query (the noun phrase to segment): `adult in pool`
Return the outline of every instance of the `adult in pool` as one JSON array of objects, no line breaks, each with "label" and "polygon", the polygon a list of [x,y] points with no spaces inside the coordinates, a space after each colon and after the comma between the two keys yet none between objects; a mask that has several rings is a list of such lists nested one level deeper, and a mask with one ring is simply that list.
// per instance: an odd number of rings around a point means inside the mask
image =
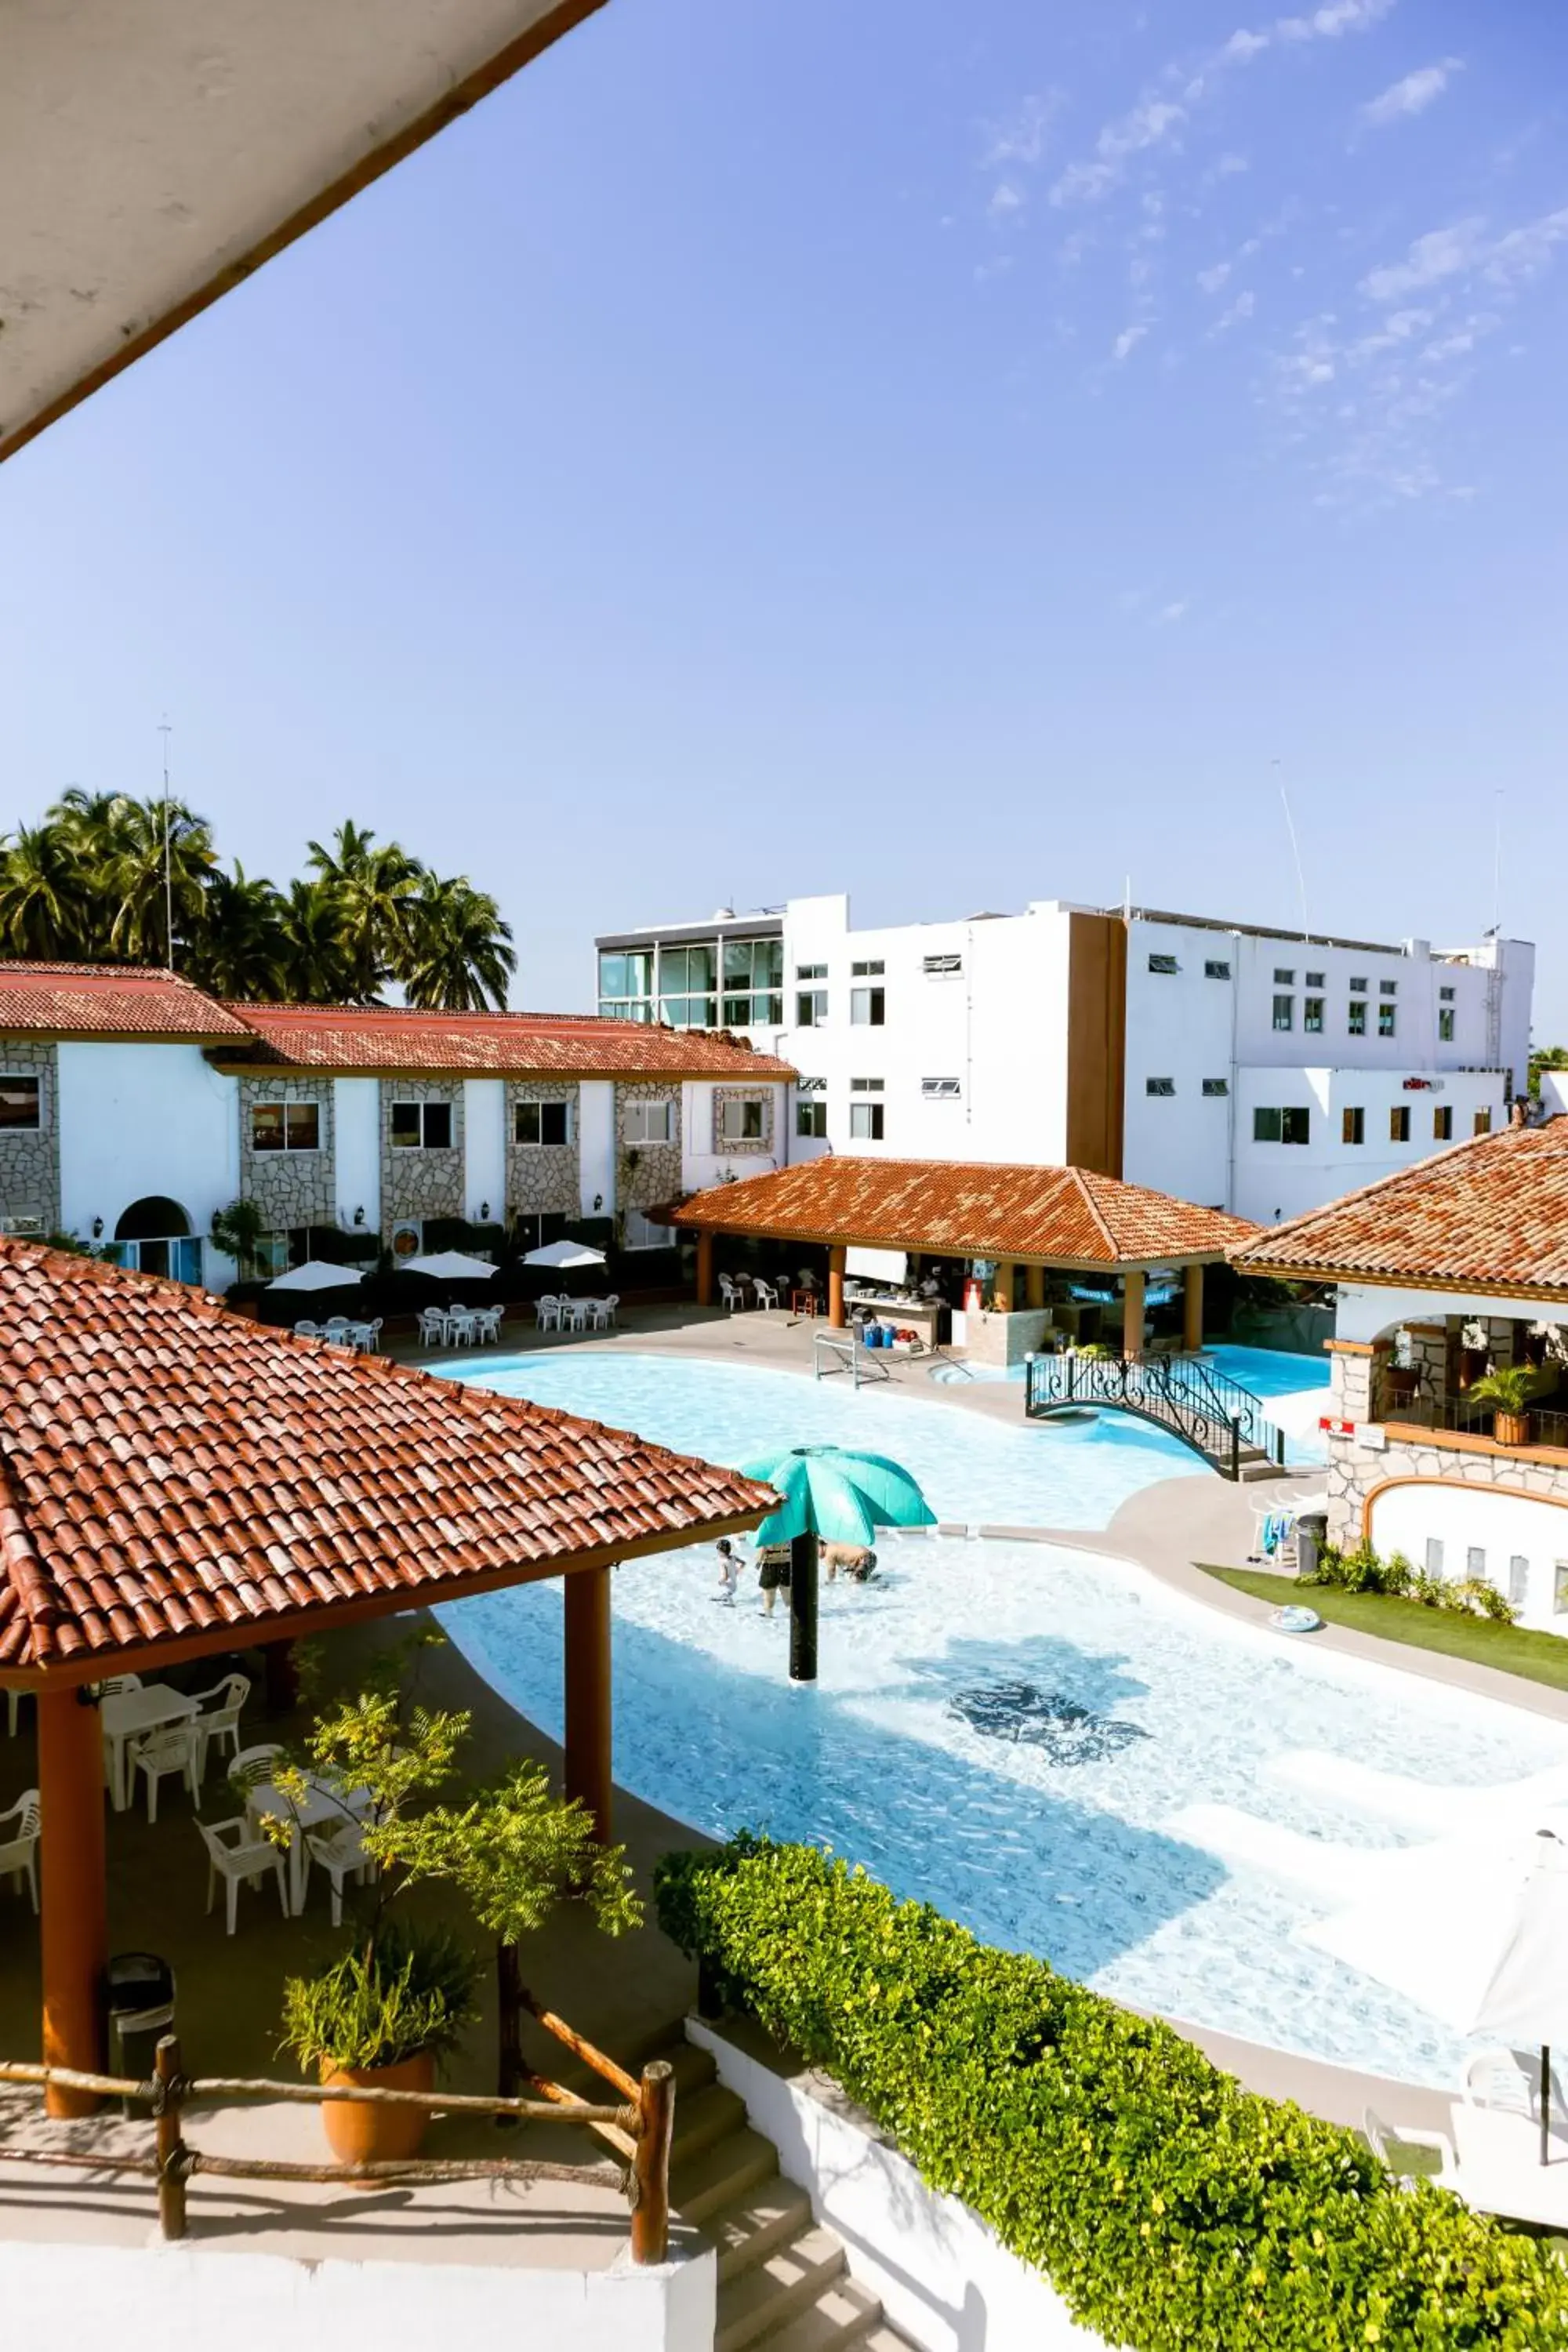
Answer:
[{"label": "adult in pool", "polygon": [[773,1615],[778,1591],[789,1589],[791,1578],[790,1546],[784,1543],[759,1547],[757,1553],[763,1612],[768,1616]]},{"label": "adult in pool", "polygon": [[868,1547],[829,1541],[821,1546],[821,1559],[826,1566],[828,1583],[836,1580],[840,1569],[856,1581],[865,1583],[877,1569],[877,1554]]}]

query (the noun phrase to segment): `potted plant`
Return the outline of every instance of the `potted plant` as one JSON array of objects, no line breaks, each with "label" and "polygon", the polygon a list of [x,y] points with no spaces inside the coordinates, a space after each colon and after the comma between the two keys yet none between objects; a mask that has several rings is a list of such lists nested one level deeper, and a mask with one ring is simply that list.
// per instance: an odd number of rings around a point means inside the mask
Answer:
[{"label": "potted plant", "polygon": [[[479,1963],[447,1930],[418,1930],[394,1921],[363,1944],[357,1944],[312,1976],[290,1979],[285,1988],[283,2042],[305,2069],[318,2071],[323,2085],[429,2092],[435,2085],[437,2063],[450,2053],[474,2015]],[[417,2153],[429,2124],[429,2111],[419,2107],[332,2102],[321,2108],[327,2140],[339,2161],[353,2164],[411,2158]]]},{"label": "potted plant", "polygon": [[1528,1405],[1533,1390],[1530,1370],[1520,1365],[1496,1369],[1471,1383],[1468,1392],[1471,1402],[1491,1405],[1493,1409],[1493,1436],[1499,1444],[1519,1447],[1528,1443],[1529,1421]]}]

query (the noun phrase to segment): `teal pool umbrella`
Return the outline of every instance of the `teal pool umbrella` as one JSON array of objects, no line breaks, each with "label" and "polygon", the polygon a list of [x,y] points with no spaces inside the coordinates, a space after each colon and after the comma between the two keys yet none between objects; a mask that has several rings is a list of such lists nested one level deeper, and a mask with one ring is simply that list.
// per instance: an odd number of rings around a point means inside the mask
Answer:
[{"label": "teal pool umbrella", "polygon": [[816,1680],[818,1539],[854,1545],[868,1545],[877,1528],[935,1525],[935,1517],[912,1476],[897,1463],[880,1455],[825,1444],[784,1449],[744,1465],[742,1475],[772,1486],[782,1496],[780,1507],[757,1529],[754,1540],[759,1546],[791,1543],[791,1678]]}]

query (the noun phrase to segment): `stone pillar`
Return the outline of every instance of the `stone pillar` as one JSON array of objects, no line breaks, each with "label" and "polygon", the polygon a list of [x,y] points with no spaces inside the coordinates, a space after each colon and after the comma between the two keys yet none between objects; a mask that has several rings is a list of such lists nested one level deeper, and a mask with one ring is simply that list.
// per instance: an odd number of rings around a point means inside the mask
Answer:
[{"label": "stone pillar", "polygon": [[714,1294],[714,1235],[709,1229],[699,1230],[697,1238],[696,1281],[696,1299],[700,1306],[712,1306]]},{"label": "stone pillar", "polygon": [[610,1568],[569,1571],[564,1578],[564,1786],[567,1797],[581,1801],[594,1817],[598,1842],[608,1844],[612,1835],[612,1667]]},{"label": "stone pillar", "polygon": [[1371,1418],[1373,1349],[1371,1344],[1362,1342],[1331,1341],[1330,1346],[1331,1360],[1330,1412],[1333,1417],[1348,1421],[1358,1426]]},{"label": "stone pillar", "polygon": [[1046,1304],[1046,1268],[1041,1265],[1029,1265],[1025,1269],[1026,1307],[1032,1310],[1044,1310]]},{"label": "stone pillar", "polygon": [[1184,1283],[1184,1348],[1190,1352],[1200,1351],[1203,1344],[1205,1270],[1201,1265],[1191,1265],[1185,1270]]},{"label": "stone pillar", "polygon": [[844,1289],[846,1250],[843,1245],[836,1245],[829,1252],[828,1295],[828,1326],[833,1328],[843,1328],[846,1325]]},{"label": "stone pillar", "polygon": [[1123,1327],[1123,1355],[1130,1357],[1139,1357],[1142,1353],[1145,1288],[1145,1273],[1142,1268],[1125,1273],[1122,1285],[1124,1307]]},{"label": "stone pillar", "polygon": [[[105,2072],[104,1983],[108,1948],[102,1738],[99,1710],[75,1687],[37,1693],[37,1758],[41,1816],[41,1949],[43,2000],[42,2052],[44,2063],[89,2072]],[[46,2094],[46,2111],[53,2117],[79,2117],[92,2113],[100,2104],[95,2096],[50,2085]]]}]

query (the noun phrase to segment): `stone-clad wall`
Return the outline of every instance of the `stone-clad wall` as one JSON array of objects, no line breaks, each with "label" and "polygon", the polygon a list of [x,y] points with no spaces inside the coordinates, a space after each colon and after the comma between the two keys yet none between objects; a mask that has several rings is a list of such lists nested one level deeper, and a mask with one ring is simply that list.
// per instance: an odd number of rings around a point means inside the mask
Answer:
[{"label": "stone-clad wall", "polygon": [[[572,1081],[521,1080],[508,1082],[506,1093],[506,1210],[509,1217],[522,1213],[562,1213],[576,1217],[581,1207],[578,1087]],[[567,1101],[570,1140],[564,1147],[520,1145],[516,1142],[516,1107],[520,1102]]]},{"label": "stone-clad wall", "polygon": [[[381,1082],[381,1223],[384,1235],[389,1235],[395,1223],[403,1219],[438,1217],[461,1218],[465,1213],[464,1097],[461,1082],[402,1078]],[[391,1142],[391,1114],[394,1102],[442,1101],[452,1106],[450,1150],[394,1149]]]},{"label": "stone-clad wall", "polygon": [[[270,1233],[309,1225],[337,1224],[336,1178],[331,1080],[280,1076],[239,1081],[240,1196],[257,1204]],[[320,1144],[316,1152],[254,1150],[252,1113],[259,1104],[313,1102],[318,1107]]]},{"label": "stone-clad wall", "polygon": [[1481,1488],[1494,1487],[1568,1505],[1568,1465],[1531,1458],[1530,1453],[1490,1453],[1417,1441],[1373,1448],[1355,1439],[1331,1438],[1328,1482],[1330,1538],[1337,1543],[1354,1547],[1363,1538],[1365,1505],[1373,1491],[1391,1482],[1436,1481]]},{"label": "stone-clad wall", "polygon": [[[676,1199],[682,1190],[682,1098],[679,1080],[617,1082],[616,1091],[616,1119],[617,1173],[616,1209],[646,1209]],[[636,1099],[666,1100],[672,1104],[671,1139],[668,1144],[639,1144],[627,1148],[626,1114],[627,1103]]]},{"label": "stone-clad wall", "polygon": [[[711,1150],[715,1155],[723,1156],[731,1154],[771,1155],[773,1146],[774,1089],[770,1086],[755,1086],[714,1087],[712,1090],[712,1130]],[[761,1138],[754,1139],[725,1139],[722,1130],[723,1105],[729,1101],[760,1100],[763,1108]]]},{"label": "stone-clad wall", "polygon": [[39,1127],[36,1129],[0,1129],[0,1230],[11,1230],[16,1219],[40,1219],[45,1233],[58,1229],[60,1217],[59,1156],[57,1050],[53,1045],[34,1039],[0,1038],[0,1072],[39,1077]]}]

